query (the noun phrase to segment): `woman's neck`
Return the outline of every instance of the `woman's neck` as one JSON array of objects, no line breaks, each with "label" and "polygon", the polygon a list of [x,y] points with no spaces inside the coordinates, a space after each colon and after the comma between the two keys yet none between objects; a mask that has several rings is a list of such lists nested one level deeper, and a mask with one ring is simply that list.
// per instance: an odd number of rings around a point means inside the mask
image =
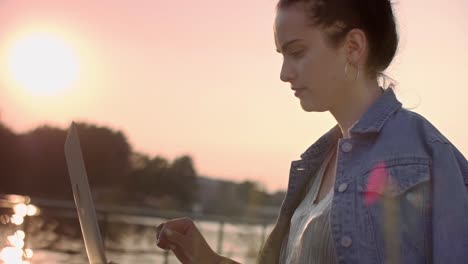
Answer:
[{"label": "woman's neck", "polygon": [[361,117],[383,92],[375,79],[370,81],[357,83],[353,86],[345,87],[344,91],[342,95],[335,106],[330,109],[330,112],[334,117],[338,123],[342,132],[343,138],[350,138],[349,130]]}]

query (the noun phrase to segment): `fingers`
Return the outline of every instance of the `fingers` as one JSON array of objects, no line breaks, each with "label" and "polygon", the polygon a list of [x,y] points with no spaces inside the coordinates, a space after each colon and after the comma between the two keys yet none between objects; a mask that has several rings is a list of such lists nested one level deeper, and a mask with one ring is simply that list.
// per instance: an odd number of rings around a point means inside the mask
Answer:
[{"label": "fingers", "polygon": [[156,242],[157,246],[161,248],[162,249],[167,250],[171,249],[170,244],[166,237],[161,233],[158,238]]},{"label": "fingers", "polygon": [[168,250],[170,249],[170,245],[165,237],[162,232],[165,226],[165,223],[161,224],[156,228],[156,242],[157,246],[161,248],[161,249]]},{"label": "fingers", "polygon": [[164,226],[160,234],[159,239],[157,243],[158,246],[164,249],[170,249],[174,250],[175,248],[173,247],[177,246],[182,249],[186,250],[192,248],[193,244],[192,246],[193,239],[192,237],[181,234],[178,232],[171,229],[167,226]]},{"label": "fingers", "polygon": [[188,229],[193,226],[195,226],[194,222],[192,219],[188,218],[179,218],[167,222],[163,225],[168,227],[172,230],[174,230],[180,233],[185,234]]},{"label": "fingers", "polygon": [[157,245],[161,248],[166,249],[171,249],[178,259],[183,263],[191,264],[196,263],[213,263],[214,257],[216,255],[211,249],[201,233],[190,218],[181,218],[179,219],[171,220],[156,227]]},{"label": "fingers", "polygon": [[156,237],[158,241],[161,237],[162,233],[161,231],[166,227],[167,227],[172,230],[174,230],[182,234],[186,234],[188,230],[189,230],[194,227],[195,227],[195,225],[192,219],[188,218],[178,218],[180,219],[175,219],[161,224],[156,227]]},{"label": "fingers", "polygon": [[156,227],[157,237],[159,237],[159,235],[165,223],[163,223],[161,224]]},{"label": "fingers", "polygon": [[167,225],[164,225],[161,230],[159,237],[158,246],[166,250],[171,249],[178,259],[183,263],[193,263],[194,258],[191,253],[193,247],[191,238],[179,233],[179,232],[169,229]]},{"label": "fingers", "polygon": [[159,225],[156,227],[156,239],[158,242],[161,234],[161,232],[162,230],[165,224],[166,223],[163,223]]},{"label": "fingers", "polygon": [[[189,218],[178,218],[180,219],[175,219],[159,225],[156,228],[156,238],[158,247],[166,250],[170,249],[170,245],[174,243],[178,245],[183,248],[189,246],[188,242],[191,238],[186,238],[184,237],[190,229],[195,227],[193,220]],[[171,239],[168,237],[173,233],[175,233],[175,237]],[[168,230],[169,236],[164,230]]]},{"label": "fingers", "polygon": [[190,245],[191,247],[189,238],[188,238],[181,234],[176,231],[172,230],[167,227],[165,227],[162,232],[170,243],[170,244],[174,244],[182,248],[186,248]]}]

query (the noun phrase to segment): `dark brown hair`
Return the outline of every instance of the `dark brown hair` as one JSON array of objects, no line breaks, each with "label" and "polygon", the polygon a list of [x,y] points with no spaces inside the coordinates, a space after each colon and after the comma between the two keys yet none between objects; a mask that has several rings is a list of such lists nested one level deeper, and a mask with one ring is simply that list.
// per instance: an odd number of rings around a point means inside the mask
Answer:
[{"label": "dark brown hair", "polygon": [[364,31],[368,40],[369,52],[367,63],[368,73],[375,77],[383,72],[390,64],[395,56],[399,41],[392,6],[389,0],[278,0],[277,9],[281,9],[286,8],[298,3],[304,3],[312,25],[327,28],[341,23],[343,27],[328,34],[329,43],[334,47],[339,46],[345,38],[348,32],[354,28],[358,28]]}]

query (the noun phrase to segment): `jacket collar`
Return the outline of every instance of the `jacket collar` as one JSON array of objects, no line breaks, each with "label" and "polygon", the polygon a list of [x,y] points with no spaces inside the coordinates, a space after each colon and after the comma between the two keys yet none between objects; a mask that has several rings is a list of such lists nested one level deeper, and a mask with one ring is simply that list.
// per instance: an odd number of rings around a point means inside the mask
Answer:
[{"label": "jacket collar", "polygon": [[393,113],[401,108],[402,104],[398,101],[392,88],[387,88],[383,93],[369,108],[363,115],[360,119],[350,130],[351,135],[356,134],[379,133],[387,120]]},{"label": "jacket collar", "polygon": [[[374,133],[379,133],[387,120],[394,112],[400,109],[402,104],[398,101],[392,88],[389,88],[384,90],[383,94],[371,105],[361,117],[358,122],[355,123],[350,130],[351,135]],[[334,127],[321,137],[301,155],[301,160],[316,158],[325,152],[343,136],[338,125]]]}]

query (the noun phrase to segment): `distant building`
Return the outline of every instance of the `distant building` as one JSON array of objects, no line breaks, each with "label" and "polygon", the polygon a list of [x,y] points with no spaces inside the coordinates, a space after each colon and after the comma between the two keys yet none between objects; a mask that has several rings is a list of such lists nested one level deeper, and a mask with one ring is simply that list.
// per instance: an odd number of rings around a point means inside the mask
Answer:
[{"label": "distant building", "polygon": [[236,182],[205,177],[197,177],[198,188],[197,205],[197,213],[230,215],[243,216],[258,218],[276,218],[282,201],[285,195],[285,192],[279,192],[272,194],[266,194],[268,198],[262,205],[245,204],[245,197],[240,197],[238,189],[241,184]]}]

